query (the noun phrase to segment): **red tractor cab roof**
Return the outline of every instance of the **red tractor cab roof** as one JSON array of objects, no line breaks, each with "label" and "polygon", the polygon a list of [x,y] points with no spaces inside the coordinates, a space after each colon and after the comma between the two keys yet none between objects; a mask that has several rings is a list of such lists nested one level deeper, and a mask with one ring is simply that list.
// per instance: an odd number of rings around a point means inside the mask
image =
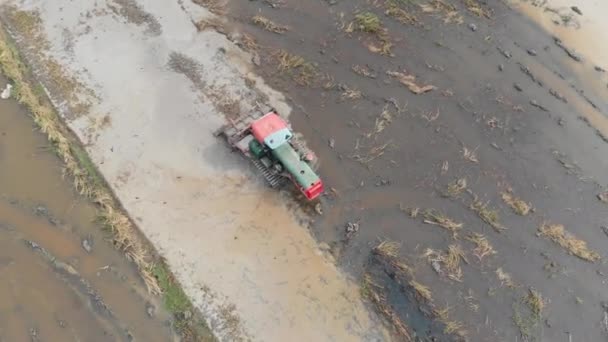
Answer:
[{"label": "red tractor cab roof", "polygon": [[259,142],[273,149],[277,147],[290,139],[292,135],[286,122],[279,115],[274,112],[270,112],[265,115],[251,124],[251,131],[255,139]]}]

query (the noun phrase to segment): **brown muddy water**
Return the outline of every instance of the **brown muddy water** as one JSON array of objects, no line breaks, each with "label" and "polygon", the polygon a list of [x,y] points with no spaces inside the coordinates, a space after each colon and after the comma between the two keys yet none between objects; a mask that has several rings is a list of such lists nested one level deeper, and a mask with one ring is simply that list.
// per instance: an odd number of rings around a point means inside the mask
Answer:
[{"label": "brown muddy water", "polygon": [[[134,267],[114,249],[95,220],[96,212],[93,206],[74,192],[68,178],[62,178],[61,165],[44,136],[37,131],[25,110],[13,100],[0,100],[0,163],[2,167],[0,174],[0,341],[166,341],[177,340],[171,328],[170,316],[155,299],[149,296]],[[0,85],[4,88],[6,81],[0,78]]]},{"label": "brown muddy water", "polygon": [[[225,32],[256,55],[252,60],[269,83],[285,91],[293,103],[292,121],[321,159],[320,172],[330,190],[324,200],[324,212],[310,228],[319,241],[330,248],[340,267],[360,279],[363,291],[369,293],[369,279],[385,301],[379,312],[394,329],[397,340],[405,340],[393,323],[396,316],[410,327],[412,335],[424,339],[486,341],[603,341],[608,337],[608,306],[606,302],[608,239],[608,206],[598,196],[608,187],[608,147],[604,125],[608,112],[604,74],[589,63],[579,63],[587,71],[582,75],[549,32],[503,2],[465,0],[425,1],[322,1],[230,1]],[[577,257],[539,231],[544,223],[564,224],[565,229],[601,258],[591,263]],[[380,22],[380,34],[360,30],[355,15],[372,13]],[[523,216],[516,213],[502,196],[509,191],[535,209]],[[436,89],[416,95],[399,81],[399,76],[413,75],[418,85],[434,85]],[[395,242],[388,264],[378,262],[375,248],[381,240]],[[455,235],[423,212],[430,208],[456,223]],[[455,273],[441,259],[451,246],[462,250]],[[461,193],[446,195],[450,182],[466,179]],[[483,234],[491,248],[485,250],[470,239],[473,234]],[[429,291],[424,300],[412,284],[424,285]],[[383,39],[392,44],[388,53],[379,49]],[[388,13],[401,13],[401,22]],[[489,221],[507,229],[493,229]],[[395,4],[405,12],[389,10]],[[489,17],[478,16],[480,7]],[[370,307],[378,309],[371,295]],[[260,15],[269,21],[252,20]],[[418,209],[416,216],[406,209]]]}]

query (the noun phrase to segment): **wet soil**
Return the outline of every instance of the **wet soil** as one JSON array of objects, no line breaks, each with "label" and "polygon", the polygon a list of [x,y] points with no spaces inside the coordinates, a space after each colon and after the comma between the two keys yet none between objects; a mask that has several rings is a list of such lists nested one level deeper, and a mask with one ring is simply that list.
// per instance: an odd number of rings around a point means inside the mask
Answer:
[{"label": "wet soil", "polygon": [[[93,206],[74,192],[68,178],[62,177],[61,164],[43,135],[37,131],[26,111],[13,100],[1,100],[0,107],[0,159],[2,166],[0,182],[0,341],[168,341],[176,339],[171,327],[171,319],[156,298],[149,296],[134,266],[112,247],[100,225],[95,223],[96,212]],[[3,88],[7,81],[0,78],[0,83]]]},{"label": "wet soil", "polygon": [[[608,183],[607,113],[606,89],[597,87],[604,76],[589,64],[581,64],[585,75],[572,66],[572,55],[537,25],[500,1],[480,7],[492,12],[490,18],[474,16],[465,6],[466,1],[451,1],[463,24],[445,23],[446,12],[424,13],[420,2],[395,1],[418,20],[414,25],[402,24],[385,14],[387,3],[380,1],[260,1],[231,2],[227,17],[234,32],[230,35],[257,55],[253,59],[269,83],[289,94],[294,110],[290,119],[322,161],[320,171],[329,191],[324,200],[324,212],[311,227],[318,240],[329,245],[339,265],[358,278],[379,266],[370,262],[371,249],[383,240],[397,241],[401,246],[399,257],[413,268],[416,280],[430,288],[435,308],[449,307],[450,318],[460,321],[468,339],[475,341],[517,340],[568,341],[598,341],[606,339],[604,296],[608,271],[604,259],[608,253],[608,238],[601,227],[608,224],[607,206],[596,197]],[[562,223],[568,231],[599,253],[603,259],[594,263],[579,259],[545,237],[537,235],[542,222]],[[462,276],[457,281],[447,277],[420,255],[428,248],[445,251],[451,243],[462,246],[467,262],[462,261]],[[420,215],[414,219],[404,212],[404,208],[436,209],[463,225],[457,237],[436,225],[426,224]],[[387,30],[383,35],[348,30],[356,13],[374,12]],[[315,69],[311,78],[303,78],[280,66],[280,49],[301,57]],[[420,337],[431,323],[420,323],[387,284],[391,305]],[[469,208],[476,197],[496,211],[502,230],[495,230]],[[527,216],[517,215],[500,197],[507,190],[531,204],[535,210]],[[485,235],[497,253],[481,258],[474,257],[474,244],[465,238],[473,232]],[[281,35],[252,24],[253,15],[261,15],[290,29]],[[436,90],[414,95],[398,78],[414,74],[416,84],[436,86]],[[448,183],[465,177],[468,190],[454,197],[444,196]],[[531,288],[541,294],[544,307],[535,313],[528,299]],[[370,44],[380,44],[387,34],[393,45],[389,55],[379,54]],[[345,96],[346,88],[362,91],[359,99]],[[512,284],[496,274],[498,269],[511,275]],[[358,222],[359,230],[347,234],[345,227]],[[242,32],[256,39],[257,46],[242,38]]]}]

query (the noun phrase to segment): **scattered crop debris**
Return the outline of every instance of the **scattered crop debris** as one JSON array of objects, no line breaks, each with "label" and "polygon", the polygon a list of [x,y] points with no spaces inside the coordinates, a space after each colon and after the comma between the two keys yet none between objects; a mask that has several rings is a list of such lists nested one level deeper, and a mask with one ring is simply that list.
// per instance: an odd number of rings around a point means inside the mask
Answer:
[{"label": "scattered crop debris", "polygon": [[361,76],[373,79],[375,79],[377,76],[368,66],[354,65],[351,67],[352,71]]},{"label": "scattered crop debris", "polygon": [[477,148],[473,150],[470,149],[464,146],[463,147],[462,151],[463,155],[463,158],[468,161],[474,163],[478,163],[479,161],[477,157],[476,152]]},{"label": "scattered crop debris", "polygon": [[427,224],[436,225],[441,227],[451,232],[454,239],[456,239],[458,235],[458,231],[462,228],[463,224],[456,222],[442,213],[434,209],[426,209],[423,214],[424,219],[423,222]]},{"label": "scattered crop debris", "polygon": [[501,197],[504,202],[511,207],[514,212],[519,215],[524,216],[528,215],[533,209],[530,204],[527,203],[521,199],[513,195],[511,191],[505,191],[501,193]]},{"label": "scattered crop debris", "polygon": [[489,242],[486,237],[482,234],[476,233],[472,233],[466,238],[470,241],[474,243],[476,247],[473,250],[473,255],[478,258],[480,262],[487,256],[489,256],[497,254],[493,247]]},{"label": "scattered crop debris", "polygon": [[382,111],[375,121],[374,129],[370,132],[366,134],[366,138],[370,138],[380,133],[392,122],[394,113],[391,112],[388,105],[385,105]]},{"label": "scattered crop debris", "polygon": [[546,222],[541,225],[538,235],[548,238],[565,249],[568,253],[590,262],[596,262],[602,257],[596,252],[589,249],[586,242],[575,237],[570,233],[566,231],[563,225],[557,224],[550,224]]},{"label": "scattered crop debris", "polygon": [[260,15],[255,15],[257,16],[253,16],[251,20],[253,24],[254,24],[270,32],[276,33],[278,34],[282,34],[288,31],[289,27],[275,23],[269,19],[265,17]]},{"label": "scattered crop debris", "polygon": [[420,85],[416,83],[416,76],[396,71],[387,71],[387,75],[396,78],[401,84],[405,86],[413,93],[417,95],[425,93],[437,89],[434,85]]},{"label": "scattered crop debris", "polygon": [[352,159],[365,165],[369,165],[368,164],[384,155],[391,145],[391,141],[383,144],[377,145],[370,148],[367,153],[363,154],[356,153],[351,156]]},{"label": "scattered crop debris", "polygon": [[460,196],[467,188],[467,179],[465,178],[459,178],[449,183],[445,192],[444,191],[444,196],[447,197],[454,198]]}]

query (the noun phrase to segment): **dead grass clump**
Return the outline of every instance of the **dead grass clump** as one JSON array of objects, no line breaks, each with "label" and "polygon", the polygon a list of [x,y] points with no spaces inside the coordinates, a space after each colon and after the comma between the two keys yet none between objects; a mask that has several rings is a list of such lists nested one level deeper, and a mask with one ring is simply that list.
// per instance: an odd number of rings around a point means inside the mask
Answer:
[{"label": "dead grass clump", "polygon": [[528,305],[534,317],[538,320],[540,320],[542,316],[543,310],[545,306],[545,302],[541,294],[537,291],[533,289],[529,289],[528,295],[524,298],[524,302]]},{"label": "dead grass clump", "polygon": [[463,224],[455,221],[434,209],[426,209],[423,214],[424,219],[423,222],[427,224],[437,225],[451,232],[454,238],[457,238],[458,232],[462,228]]},{"label": "dead grass clump", "polygon": [[257,51],[259,47],[258,43],[254,37],[246,33],[242,34],[241,42],[242,46],[248,51],[252,52],[253,51]]},{"label": "dead grass clump", "polygon": [[550,224],[545,222],[539,229],[538,236],[543,236],[548,238],[562,247],[569,253],[587,261],[594,262],[600,260],[600,255],[596,252],[588,248],[586,242],[575,237],[570,233],[566,231],[563,225],[557,224]]},{"label": "dead grass clump", "polygon": [[300,56],[292,54],[284,50],[279,50],[275,55],[279,63],[279,70],[283,72],[288,72],[296,83],[303,86],[309,86],[316,79],[319,74],[317,67]]},{"label": "dead grass clump", "polygon": [[467,182],[466,178],[462,178],[455,180],[448,184],[446,192],[443,194],[447,197],[455,198],[456,197],[457,197],[464,192],[463,191],[467,189]]},{"label": "dead grass clump", "polygon": [[464,3],[469,12],[470,12],[479,17],[484,17],[488,19],[492,19],[492,10],[488,9],[482,7],[477,0],[464,0]]},{"label": "dead grass clump", "polygon": [[511,275],[503,270],[502,268],[498,268],[495,273],[496,273],[497,277],[501,283],[501,286],[506,286],[510,288],[515,288],[516,286],[512,279]]},{"label": "dead grass clump", "polygon": [[373,249],[373,252],[381,256],[393,258],[397,258],[400,247],[399,243],[395,241],[382,241],[380,244]]},{"label": "dead grass clump", "polygon": [[528,215],[532,211],[532,207],[527,203],[521,199],[513,195],[511,192],[506,191],[501,193],[501,196],[504,202],[511,207],[514,212],[519,215],[524,216]]},{"label": "dead grass clump", "polygon": [[195,26],[198,32],[201,32],[209,29],[214,30],[221,33],[225,32],[224,26],[220,19],[217,17],[211,17],[213,18],[206,19],[202,19],[194,23]]},{"label": "dead grass clump", "polygon": [[89,198],[98,205],[99,211],[107,226],[113,234],[114,245],[135,263],[148,289],[152,293],[157,294],[161,292],[159,285],[151,272],[153,266],[151,254],[132,223],[122,211],[101,180],[93,164],[88,158],[85,152],[62,125],[58,115],[54,110],[50,103],[33,89],[28,82],[28,71],[22,62],[16,49],[8,43],[9,39],[4,31],[0,29],[0,63],[3,73],[18,86],[18,90],[15,94],[16,99],[28,108],[41,131],[46,134],[56,153],[63,162],[65,174],[72,178],[74,186],[79,193]]},{"label": "dead grass clump", "polygon": [[388,149],[392,146],[390,140],[389,142],[371,147],[367,153],[363,154],[356,153],[351,156],[354,160],[369,167],[369,164],[373,161],[379,158],[385,154]]},{"label": "dead grass clump", "polygon": [[380,133],[392,122],[394,113],[391,112],[388,105],[385,105],[382,111],[375,121],[374,129],[370,132],[366,134],[366,138],[370,138]]},{"label": "dead grass clump", "polygon": [[404,211],[412,218],[416,218],[418,215],[420,211],[420,208],[416,207],[411,207],[413,208],[405,208]]},{"label": "dead grass clump", "polygon": [[468,334],[464,328],[464,325],[459,321],[450,319],[450,315],[451,307],[447,306],[442,309],[437,309],[433,311],[436,317],[444,326],[444,333],[448,335],[456,334],[459,336],[464,337]]},{"label": "dead grass clump", "polygon": [[374,33],[378,33],[383,30],[383,26],[381,21],[379,17],[373,13],[369,12],[363,12],[355,15],[354,25],[355,25],[354,29],[363,32]]},{"label": "dead grass clump", "polygon": [[463,158],[468,161],[474,163],[478,163],[479,161],[476,154],[476,149],[474,150],[468,149],[468,148],[463,146],[462,152],[463,154]]},{"label": "dead grass clump", "polygon": [[409,89],[412,93],[417,95],[429,92],[436,89],[436,87],[432,85],[428,84],[424,85],[416,83],[416,76],[402,72],[394,71],[386,71],[387,75],[396,78],[401,84]]},{"label": "dead grass clump", "polygon": [[418,296],[428,302],[432,302],[432,293],[430,289],[426,286],[425,286],[414,280],[411,280],[409,284],[410,284],[415,291],[417,295]]},{"label": "dead grass clump", "polygon": [[340,97],[342,101],[351,100],[351,101],[361,99],[362,97],[362,93],[361,91],[345,87],[342,92]]},{"label": "dead grass clump", "polygon": [[270,19],[260,15],[255,15],[257,16],[253,16],[251,20],[253,24],[254,24],[266,30],[267,31],[279,34],[283,34],[289,30],[289,27],[282,25],[276,23],[271,20]]},{"label": "dead grass clump", "polygon": [[370,67],[358,65],[353,65],[352,67],[352,71],[361,76],[368,78],[374,79],[378,76],[368,68]]},{"label": "dead grass clump", "polygon": [[460,15],[455,6],[452,5],[443,0],[432,0],[430,1],[419,5],[424,13],[431,13],[441,17],[445,24],[453,23],[458,24],[462,24],[464,21],[462,15]]},{"label": "dead grass clump", "polygon": [[386,297],[382,292],[382,287],[372,281],[371,275],[367,274],[364,277],[362,287],[362,295],[372,303],[376,311],[382,315],[386,319],[396,332],[404,341],[408,342],[412,341],[411,335],[408,326],[403,322],[399,316],[387,301]]},{"label": "dead grass clump", "polygon": [[471,204],[470,209],[477,213],[480,218],[485,222],[491,226],[495,231],[500,232],[507,229],[500,223],[498,211],[495,209],[491,209],[488,207],[488,203],[485,203],[480,200],[475,198]]},{"label": "dead grass clump", "polygon": [[403,24],[412,25],[418,23],[418,18],[400,6],[398,2],[394,0],[390,0],[386,2],[386,7],[385,14],[393,18],[399,22]]},{"label": "dead grass clump", "polygon": [[468,264],[465,253],[459,245],[449,245],[447,252],[443,253],[429,248],[422,255],[429,262],[436,272],[446,275],[449,278],[455,281],[461,282],[463,273],[460,264],[461,260]]},{"label": "dead grass clump", "polygon": [[495,255],[496,252],[485,236],[482,234],[476,233],[472,233],[467,239],[475,244],[475,247],[473,251],[473,255],[477,257],[480,262],[487,256]]}]

